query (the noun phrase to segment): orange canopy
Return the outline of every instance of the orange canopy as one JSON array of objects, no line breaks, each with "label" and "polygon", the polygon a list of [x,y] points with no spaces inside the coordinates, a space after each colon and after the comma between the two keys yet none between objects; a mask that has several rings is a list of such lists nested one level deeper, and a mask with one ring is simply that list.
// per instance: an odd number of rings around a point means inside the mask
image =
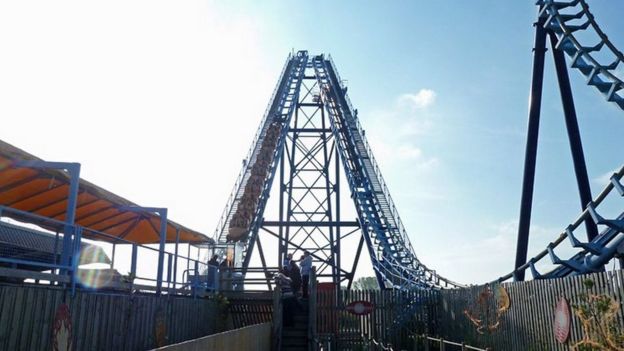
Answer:
[{"label": "orange canopy", "polygon": [[[0,140],[0,205],[62,221],[65,220],[69,189],[70,178],[67,172],[59,170],[17,167],[15,162],[41,160],[32,155]],[[83,227],[140,244],[153,244],[159,242],[160,217],[152,212],[143,210],[127,209],[137,205],[80,178],[75,217],[75,223]],[[170,243],[175,242],[179,230],[179,243],[206,243],[212,241],[205,235],[182,226],[172,221],[168,221],[166,241]],[[93,234],[86,230],[83,235],[90,239],[114,242],[115,239]],[[22,220],[25,218],[7,210],[3,215]]]}]

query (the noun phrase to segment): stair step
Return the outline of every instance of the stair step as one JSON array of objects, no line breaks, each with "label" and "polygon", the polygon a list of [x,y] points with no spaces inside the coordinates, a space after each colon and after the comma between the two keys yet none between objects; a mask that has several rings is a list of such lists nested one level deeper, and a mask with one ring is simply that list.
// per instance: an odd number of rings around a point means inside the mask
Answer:
[{"label": "stair step", "polygon": [[303,339],[307,338],[308,333],[307,329],[286,329],[285,327],[282,334],[284,339],[290,338],[297,339],[303,338]]},{"label": "stair step", "polygon": [[306,336],[305,338],[295,339],[290,339],[282,338],[282,345],[283,347],[288,346],[307,346],[308,341]]}]

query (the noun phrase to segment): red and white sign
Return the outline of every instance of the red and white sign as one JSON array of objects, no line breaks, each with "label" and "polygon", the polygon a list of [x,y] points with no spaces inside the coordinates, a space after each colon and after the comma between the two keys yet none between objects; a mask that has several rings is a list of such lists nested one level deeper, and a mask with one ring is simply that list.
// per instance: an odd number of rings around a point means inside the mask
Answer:
[{"label": "red and white sign", "polygon": [[372,312],[374,308],[374,306],[371,302],[360,300],[362,301],[356,301],[352,302],[347,305],[346,306],[346,310],[351,313],[357,315],[364,315],[368,314]]},{"label": "red and white sign", "polygon": [[558,302],[555,311],[554,325],[553,327],[556,340],[560,343],[565,343],[569,337],[571,321],[570,310],[567,300],[563,296]]}]

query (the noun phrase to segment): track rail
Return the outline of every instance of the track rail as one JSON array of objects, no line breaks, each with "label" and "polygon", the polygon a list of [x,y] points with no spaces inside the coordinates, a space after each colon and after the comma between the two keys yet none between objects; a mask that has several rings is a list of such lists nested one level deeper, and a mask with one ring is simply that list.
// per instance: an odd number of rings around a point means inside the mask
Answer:
[{"label": "track rail", "polygon": [[[620,109],[624,110],[624,82],[616,73],[619,65],[624,61],[624,55],[617,49],[598,25],[585,0],[562,1],[546,0],[538,0],[537,5],[541,7],[540,16],[546,18],[544,27],[554,32],[558,39],[557,48],[563,50],[571,59],[571,66],[581,72],[587,79],[587,84],[594,87],[604,95],[607,100],[616,104]],[[599,42],[590,46],[583,44],[577,33],[590,30],[598,37]],[[601,63],[598,57],[609,57],[613,57],[613,61],[607,64]]]},{"label": "track rail", "polygon": [[[496,282],[502,282],[514,278],[518,272],[530,270],[534,279],[547,279],[594,272],[598,271],[616,255],[619,247],[624,244],[624,212],[613,219],[608,219],[599,214],[597,209],[608,196],[617,196],[624,197],[624,186],[622,182],[624,175],[624,165],[610,178],[610,182],[602,191],[587,207],[574,222],[569,225],[554,241],[548,244],[546,248],[517,269],[497,279]],[[582,242],[575,236],[574,232],[582,223],[590,217],[601,227],[606,228],[592,242]],[[565,239],[569,240],[572,247],[580,250],[570,258],[565,260],[558,257],[555,250]],[[537,271],[535,265],[547,257],[556,267],[547,273],[543,274]]]},{"label": "track rail", "polygon": [[381,285],[390,288],[406,289],[417,288],[456,288],[462,285],[441,276],[420,262],[411,243],[364,133],[355,110],[348,98],[346,90],[331,58],[326,59],[322,56],[317,56],[314,63],[317,77],[322,88],[324,102],[333,121],[334,135],[339,142],[341,157],[358,212],[373,265]]}]

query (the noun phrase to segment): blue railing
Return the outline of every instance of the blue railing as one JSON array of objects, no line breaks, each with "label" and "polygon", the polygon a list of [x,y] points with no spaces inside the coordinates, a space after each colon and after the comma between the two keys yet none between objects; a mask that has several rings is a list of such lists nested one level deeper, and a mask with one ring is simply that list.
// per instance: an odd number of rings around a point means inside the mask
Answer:
[{"label": "blue railing", "polygon": [[[16,235],[29,235],[35,239],[43,239],[48,248],[20,249],[16,243],[6,242],[0,245],[0,263],[9,270],[0,271],[0,276],[11,279],[18,277],[27,281],[46,281],[64,283],[70,282],[72,289],[79,288],[132,292],[138,291],[188,295],[196,295],[202,291],[218,289],[218,267],[209,266],[203,258],[202,248],[188,244],[166,244],[164,250],[159,250],[159,245],[140,244],[106,233],[75,225],[69,225],[65,222],[0,205],[0,217],[18,218],[22,222],[18,225],[8,224],[4,220],[0,225],[6,230],[14,231]],[[64,254],[70,258],[71,265],[62,265],[60,258]],[[157,263],[162,256],[164,266],[159,278]],[[180,252],[183,245],[187,250],[186,254]],[[69,246],[63,245],[66,240],[70,242]],[[68,252],[63,252],[65,246],[69,248]],[[24,238],[15,237],[15,241]]]}]

